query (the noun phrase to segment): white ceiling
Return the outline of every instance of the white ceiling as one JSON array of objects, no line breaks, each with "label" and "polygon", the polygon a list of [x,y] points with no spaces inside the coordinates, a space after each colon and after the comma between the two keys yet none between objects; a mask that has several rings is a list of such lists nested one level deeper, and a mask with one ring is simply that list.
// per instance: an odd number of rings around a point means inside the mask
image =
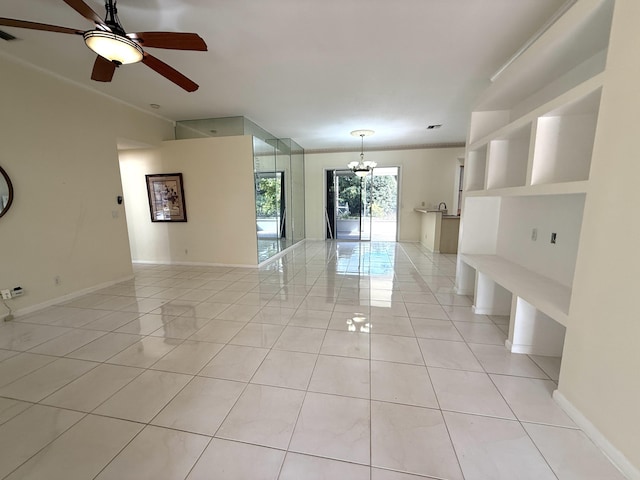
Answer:
[{"label": "white ceiling", "polygon": [[[361,141],[348,133],[357,129],[373,129],[377,133],[365,140],[365,148],[453,143],[464,142],[470,110],[479,93],[488,86],[491,75],[563,4],[565,0],[118,0],[119,18],[127,31],[182,31],[199,33],[208,45],[208,53],[148,49],[153,54],[201,85],[198,91],[189,94],[140,63],[119,68],[112,83],[102,84],[89,79],[95,56],[78,36],[5,27],[0,28],[21,40],[9,42],[0,40],[0,51],[174,121],[243,115],[278,137],[293,139],[307,150],[358,149]],[[1,0],[0,16],[88,30],[93,25],[60,0]],[[102,17],[105,8],[101,0],[84,0]],[[426,130],[429,124],[443,124],[439,130]],[[161,108],[153,111],[149,104],[159,104]]]}]

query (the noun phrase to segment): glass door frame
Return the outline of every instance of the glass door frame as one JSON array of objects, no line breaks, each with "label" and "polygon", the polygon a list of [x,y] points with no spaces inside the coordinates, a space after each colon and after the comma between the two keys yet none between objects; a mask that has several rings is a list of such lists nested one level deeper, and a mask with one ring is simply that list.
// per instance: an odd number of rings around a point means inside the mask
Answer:
[{"label": "glass door frame", "polygon": [[387,209],[384,207],[389,205],[388,201],[380,203],[379,195],[375,195],[379,186],[373,179],[377,177],[395,177],[395,188],[393,194],[395,198],[394,207],[394,213],[395,221],[393,238],[386,234],[385,229],[382,225],[386,222],[380,219],[380,208],[377,216],[372,215],[372,230],[371,235],[372,241],[392,241],[397,242],[399,237],[401,216],[400,211],[401,173],[401,167],[396,165],[386,166],[374,168],[372,181],[373,183],[371,200],[373,205],[378,203],[378,207],[382,207],[383,211]]},{"label": "glass door frame", "polygon": [[[328,169],[326,172],[326,200],[325,205],[326,209],[325,214],[326,238],[332,238],[338,240],[365,241],[370,241],[372,225],[371,206],[369,199],[371,199],[372,175],[370,174],[365,177],[358,177],[351,171],[347,169]],[[340,205],[340,177],[347,177],[351,179],[360,179],[357,185],[359,198],[357,219],[358,223],[358,228],[357,235],[350,235],[341,238],[338,228],[339,222],[343,221],[339,217],[345,205]],[[353,222],[354,218],[344,219]],[[349,213],[354,213],[349,210]]]}]

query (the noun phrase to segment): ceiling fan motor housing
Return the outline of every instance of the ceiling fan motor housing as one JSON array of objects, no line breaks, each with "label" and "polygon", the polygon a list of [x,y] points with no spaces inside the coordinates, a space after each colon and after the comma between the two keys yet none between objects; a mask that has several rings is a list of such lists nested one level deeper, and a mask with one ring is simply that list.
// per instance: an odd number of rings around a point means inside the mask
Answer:
[{"label": "ceiling fan motor housing", "polygon": [[117,13],[117,2],[113,0],[106,0],[105,3],[106,15],[104,23],[110,28],[112,32],[120,36],[125,36],[126,33],[119,20]]}]

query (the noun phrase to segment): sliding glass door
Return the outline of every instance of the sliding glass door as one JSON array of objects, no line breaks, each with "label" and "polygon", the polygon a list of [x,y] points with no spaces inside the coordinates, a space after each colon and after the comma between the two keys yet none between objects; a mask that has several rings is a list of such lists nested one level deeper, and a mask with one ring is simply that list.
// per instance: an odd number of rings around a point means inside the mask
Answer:
[{"label": "sliding glass door", "polygon": [[371,175],[359,177],[349,170],[334,170],[327,173],[327,208],[326,212],[327,228],[327,238],[332,238],[340,240],[362,240],[367,241],[371,239]]},{"label": "sliding glass door", "polygon": [[349,170],[326,170],[326,199],[325,222],[327,239],[377,241],[397,241],[398,201],[398,189],[399,167],[377,167],[368,176],[358,177]]}]

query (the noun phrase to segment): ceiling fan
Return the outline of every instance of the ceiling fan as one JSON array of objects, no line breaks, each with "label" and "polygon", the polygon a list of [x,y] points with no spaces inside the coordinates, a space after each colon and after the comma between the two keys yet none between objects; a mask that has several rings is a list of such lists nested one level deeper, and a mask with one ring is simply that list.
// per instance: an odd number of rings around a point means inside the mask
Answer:
[{"label": "ceiling fan", "polygon": [[200,86],[170,66],[150,54],[143,49],[148,47],[181,50],[207,51],[207,45],[199,35],[194,33],[162,32],[146,32],[126,33],[117,16],[116,0],[105,0],[106,15],[104,21],[82,0],[64,0],[64,2],[84,17],[95,24],[95,29],[83,31],[65,27],[0,17],[0,25],[14,27],[78,35],[82,35],[87,46],[98,54],[93,67],[91,78],[96,81],[110,82],[117,67],[124,64],[141,62],[188,92],[196,91]]}]

